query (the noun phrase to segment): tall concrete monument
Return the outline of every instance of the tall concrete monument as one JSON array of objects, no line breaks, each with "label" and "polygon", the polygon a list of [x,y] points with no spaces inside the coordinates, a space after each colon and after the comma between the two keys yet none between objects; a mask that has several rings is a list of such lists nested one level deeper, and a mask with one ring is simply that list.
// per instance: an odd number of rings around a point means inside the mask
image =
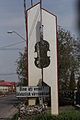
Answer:
[{"label": "tall concrete monument", "polygon": [[[40,1],[39,3],[38,3],[31,7],[27,10],[27,32],[28,54],[28,85],[31,86],[37,86],[40,80],[41,80],[45,83],[50,87],[51,87],[51,113],[55,115],[58,115],[58,81],[57,58],[57,17],[53,14],[42,8]],[[35,98],[30,98],[29,100],[29,104],[35,104]]]}]

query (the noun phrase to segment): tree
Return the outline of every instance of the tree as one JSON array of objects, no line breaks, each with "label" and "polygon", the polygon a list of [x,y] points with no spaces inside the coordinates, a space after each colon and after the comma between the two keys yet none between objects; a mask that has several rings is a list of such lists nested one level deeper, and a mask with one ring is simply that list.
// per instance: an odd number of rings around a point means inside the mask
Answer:
[{"label": "tree", "polygon": [[63,28],[59,27],[58,32],[58,62],[59,60],[58,67],[59,79],[60,89],[65,89],[63,90],[68,89],[69,89],[70,74],[74,68],[74,72],[78,71],[77,70],[78,64],[77,58],[76,58],[74,53],[76,53],[73,51],[77,50],[75,48],[75,38],[72,37],[69,31],[65,31]]},{"label": "tree", "polygon": [[76,56],[78,63],[78,73],[80,77],[80,38],[77,38],[75,48],[76,46],[75,55]]},{"label": "tree", "polygon": [[74,70],[71,71],[69,86],[69,90],[74,91],[76,86],[75,77]]},{"label": "tree", "polygon": [[80,94],[80,77],[78,77],[77,88],[77,90]]},{"label": "tree", "polygon": [[23,53],[20,52],[19,55],[19,57],[17,61],[17,71],[18,77],[20,81],[21,85],[25,86],[26,85],[27,87],[28,83],[28,66],[27,62],[28,64],[27,60],[28,62],[27,54],[27,50],[26,47]]}]

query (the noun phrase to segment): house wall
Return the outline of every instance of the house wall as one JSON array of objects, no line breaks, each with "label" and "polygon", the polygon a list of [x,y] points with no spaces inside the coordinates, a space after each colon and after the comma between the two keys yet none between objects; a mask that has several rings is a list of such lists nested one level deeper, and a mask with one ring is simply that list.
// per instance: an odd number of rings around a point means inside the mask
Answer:
[{"label": "house wall", "polygon": [[4,93],[7,92],[8,92],[9,87],[7,86],[0,86],[0,91]]}]

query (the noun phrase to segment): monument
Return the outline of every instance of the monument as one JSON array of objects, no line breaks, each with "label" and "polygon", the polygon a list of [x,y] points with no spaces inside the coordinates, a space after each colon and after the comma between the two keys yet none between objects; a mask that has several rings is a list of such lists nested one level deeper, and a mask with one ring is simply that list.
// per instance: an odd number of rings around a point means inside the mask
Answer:
[{"label": "monument", "polygon": [[[57,16],[52,13],[48,11],[43,8],[42,7],[41,2],[40,2],[27,9],[27,34],[28,52],[28,86],[37,86],[40,80],[48,85],[51,89],[51,113],[55,115],[58,115],[58,75],[57,58]],[[29,105],[34,105],[35,103],[35,97],[31,97],[33,98],[29,98]]]}]

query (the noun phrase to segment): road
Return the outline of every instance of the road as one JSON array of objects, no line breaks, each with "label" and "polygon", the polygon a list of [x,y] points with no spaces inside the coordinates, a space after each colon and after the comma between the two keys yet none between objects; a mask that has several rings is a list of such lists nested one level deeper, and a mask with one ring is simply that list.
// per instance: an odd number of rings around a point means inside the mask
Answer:
[{"label": "road", "polygon": [[14,94],[10,95],[9,95],[2,97],[0,97],[0,120],[5,120],[7,118],[11,118],[13,114],[15,114],[17,112],[17,108],[15,107],[18,102],[18,101]]}]

